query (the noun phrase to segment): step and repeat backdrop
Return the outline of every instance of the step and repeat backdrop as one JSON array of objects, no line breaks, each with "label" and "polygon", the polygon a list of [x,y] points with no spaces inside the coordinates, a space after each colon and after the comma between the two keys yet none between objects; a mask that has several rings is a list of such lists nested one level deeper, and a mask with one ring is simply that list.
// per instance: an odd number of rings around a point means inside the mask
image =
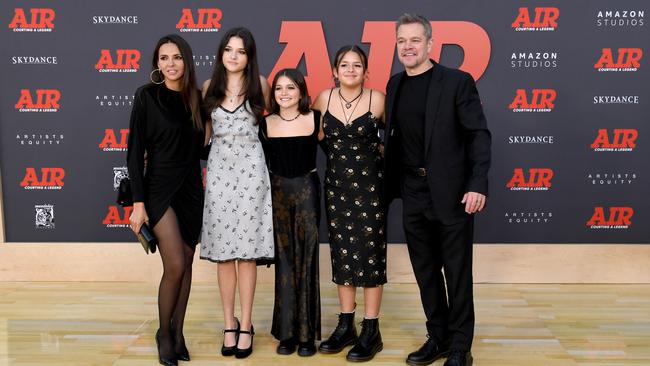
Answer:
[{"label": "step and repeat backdrop", "polygon": [[[332,85],[331,57],[342,44],[359,44],[368,52],[370,60],[368,86],[383,91],[390,75],[403,70],[395,54],[395,19],[404,12],[421,13],[432,21],[434,45],[431,57],[450,67],[465,69],[475,78],[494,139],[488,208],[477,217],[476,241],[491,243],[650,243],[650,159],[648,144],[650,116],[650,55],[645,55],[649,46],[648,1],[427,1],[260,1],[1,1],[0,6],[0,76],[0,156],[6,242],[99,242],[134,241],[127,224],[130,211],[115,204],[117,182],[124,175],[129,119],[135,89],[149,80],[154,43],[169,32],[182,35],[192,44],[199,83],[208,78],[217,60],[215,54],[222,32],[240,24],[251,29],[257,41],[261,72],[270,78],[282,67],[298,67],[306,74],[311,96]],[[403,242],[400,202],[395,202],[389,216],[389,241]],[[322,241],[327,241],[323,224]]]}]

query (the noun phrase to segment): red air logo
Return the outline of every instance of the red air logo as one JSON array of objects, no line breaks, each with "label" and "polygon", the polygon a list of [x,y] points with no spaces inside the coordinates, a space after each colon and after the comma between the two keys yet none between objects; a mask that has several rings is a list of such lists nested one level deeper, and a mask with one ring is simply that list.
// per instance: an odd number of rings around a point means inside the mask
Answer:
[{"label": "red air logo", "polygon": [[103,221],[101,222],[109,228],[114,227],[128,227],[130,222],[129,223],[129,218],[134,207],[130,206],[122,208],[115,205],[108,206],[108,212]]},{"label": "red air logo", "polygon": [[626,152],[633,151],[636,146],[635,142],[638,137],[638,130],[634,129],[613,129],[611,136],[607,129],[599,129],[597,136],[590,147],[595,151],[603,151]]},{"label": "red air logo", "polygon": [[120,129],[117,134],[114,129],[105,129],[105,133],[103,138],[98,147],[105,151],[126,151],[127,149],[129,129]]},{"label": "red air logo", "polygon": [[517,16],[511,25],[516,31],[554,31],[558,25],[557,20],[559,18],[560,12],[558,8],[554,7],[538,7],[534,8],[534,12],[532,15],[527,7],[521,7]]},{"label": "red air logo", "polygon": [[631,220],[634,213],[633,207],[610,207],[607,214],[604,207],[595,207],[592,217],[587,221],[586,225],[592,229],[628,229],[632,224]]},{"label": "red air logo", "polygon": [[118,49],[113,53],[107,49],[102,49],[99,59],[94,68],[100,72],[137,72],[140,66],[139,61],[141,57],[140,51],[136,49]]},{"label": "red air logo", "polygon": [[616,56],[611,48],[603,48],[599,60],[594,64],[594,68],[601,72],[636,72],[640,66],[640,61],[643,55],[643,52],[641,48],[618,48]]},{"label": "red air logo", "polygon": [[530,96],[525,89],[517,89],[515,97],[509,107],[514,112],[551,112],[555,107],[554,103],[557,97],[557,92],[553,89],[532,89]]},{"label": "red air logo", "polygon": [[16,8],[14,11],[14,16],[8,27],[15,32],[50,32],[54,29],[54,25],[53,21],[56,15],[54,10],[49,8],[35,8],[29,9],[29,14],[27,14],[23,8]]},{"label": "red air logo", "polygon": [[193,16],[192,10],[188,8],[184,8],[180,19],[176,25],[176,27],[181,32],[217,32],[221,27],[220,21],[222,17],[222,11],[217,8],[205,8],[197,9],[196,17]]},{"label": "red air logo", "polygon": [[544,168],[534,168],[528,169],[528,177],[522,168],[515,168],[512,177],[505,187],[509,188],[513,191],[523,190],[528,191],[536,190],[534,191],[548,190],[551,186],[551,178],[553,177],[554,173],[552,169]]},{"label": "red air logo", "polygon": [[19,185],[26,190],[32,190],[36,189],[40,190],[45,189],[51,189],[58,190],[63,188],[64,184],[63,179],[65,176],[65,171],[63,168],[55,167],[44,167],[40,169],[40,172],[37,172],[36,168],[28,167],[25,172],[25,175]]},{"label": "red air logo", "polygon": [[[286,44],[268,77],[270,81],[282,68],[294,68],[304,62],[308,94],[315,96],[324,89],[335,86],[331,77],[330,51],[326,41],[322,21],[282,21],[278,42]],[[459,68],[471,74],[476,81],[483,75],[489,63],[491,50],[491,41],[486,31],[475,23],[464,21],[432,21],[433,45],[428,57],[439,61],[444,46],[453,45],[462,49],[464,57]],[[368,73],[373,76],[368,78],[367,87],[384,91],[390,76],[396,49],[395,21],[366,21],[358,26],[363,32],[357,36],[369,48]]]},{"label": "red air logo", "polygon": [[61,91],[54,89],[37,89],[34,94],[28,89],[21,89],[19,98],[14,107],[20,112],[56,112],[59,110],[60,106],[59,102],[61,97]]}]

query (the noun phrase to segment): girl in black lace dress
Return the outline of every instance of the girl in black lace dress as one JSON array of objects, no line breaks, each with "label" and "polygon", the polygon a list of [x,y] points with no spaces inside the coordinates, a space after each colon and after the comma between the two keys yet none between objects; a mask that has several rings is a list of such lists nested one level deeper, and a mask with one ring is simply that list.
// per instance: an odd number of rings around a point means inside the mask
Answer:
[{"label": "girl in black lace dress", "polygon": [[[334,59],[334,75],[339,81],[340,87],[327,90],[320,94],[314,106],[323,113],[321,134],[327,149],[327,168],[325,180],[325,195],[332,263],[333,282],[337,283],[341,309],[338,325],[329,339],[321,343],[320,351],[326,353],[339,353],[347,344],[356,343],[346,356],[349,361],[363,361],[372,359],[383,346],[378,327],[378,318],[383,286],[386,282],[386,253],[385,212],[382,200],[382,168],[378,124],[383,115],[384,95],[380,92],[362,87],[367,74],[367,56],[358,46],[346,46],[339,50]],[[364,288],[365,307],[361,333],[357,340],[354,324],[356,287]]]}]

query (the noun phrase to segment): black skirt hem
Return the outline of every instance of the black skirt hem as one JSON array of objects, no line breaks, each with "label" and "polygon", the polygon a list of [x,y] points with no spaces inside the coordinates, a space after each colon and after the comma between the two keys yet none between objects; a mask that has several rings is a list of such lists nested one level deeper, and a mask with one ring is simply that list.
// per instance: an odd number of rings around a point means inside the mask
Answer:
[{"label": "black skirt hem", "polygon": [[379,287],[385,285],[387,282],[387,280],[382,282],[370,284],[364,283],[349,283],[347,284],[343,283],[339,283],[333,279],[331,281],[337,285],[344,286],[356,287],[365,288],[370,288]]}]

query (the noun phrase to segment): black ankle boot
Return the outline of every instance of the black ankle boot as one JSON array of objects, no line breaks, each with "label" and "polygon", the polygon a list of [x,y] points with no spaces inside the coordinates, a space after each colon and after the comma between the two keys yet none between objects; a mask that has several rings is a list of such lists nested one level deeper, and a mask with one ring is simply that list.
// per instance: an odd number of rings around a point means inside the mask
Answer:
[{"label": "black ankle boot", "polygon": [[336,327],[331,336],[320,344],[319,349],[320,353],[332,354],[340,352],[345,347],[356,342],[358,337],[354,321],[354,312],[352,313],[340,313],[337,327]]},{"label": "black ankle boot", "polygon": [[364,319],[362,322],[362,329],[356,344],[348,353],[346,359],[353,362],[369,361],[379,352],[383,349],[383,344],[380,332],[377,318],[373,319]]}]

